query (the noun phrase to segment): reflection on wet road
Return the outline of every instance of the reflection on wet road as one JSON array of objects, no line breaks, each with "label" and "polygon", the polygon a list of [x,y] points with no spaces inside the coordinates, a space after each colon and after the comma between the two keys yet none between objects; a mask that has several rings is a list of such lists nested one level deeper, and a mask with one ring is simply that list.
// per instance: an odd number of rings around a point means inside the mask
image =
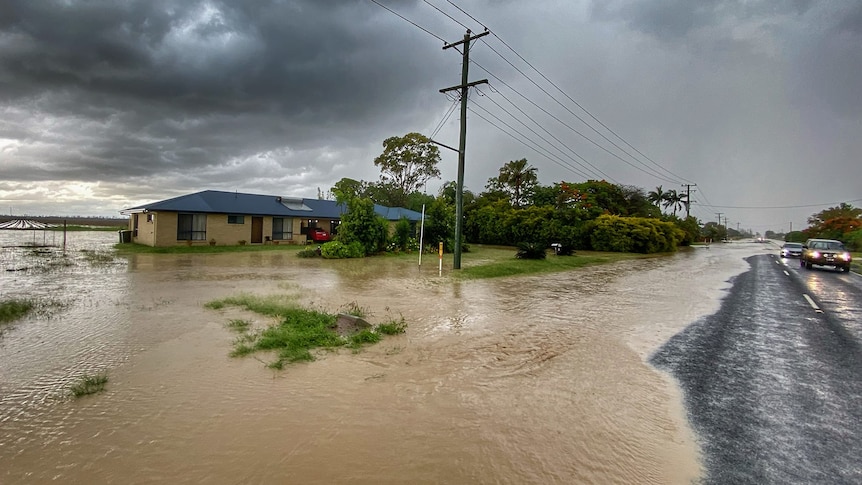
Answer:
[{"label": "reflection on wet road", "polygon": [[[340,261],[302,260],[287,252],[199,255],[136,255],[107,266],[77,264],[59,272],[1,275],[3,297],[33,294],[65,303],[57,312],[33,315],[5,329],[0,339],[0,473],[1,483],[476,483],[689,483],[700,475],[699,448],[687,425],[677,385],[646,361],[653,352],[690,323],[717,311],[730,278],[748,268],[743,258],[761,248],[717,247],[685,251],[677,255],[536,277],[463,281],[392,258]],[[321,353],[317,361],[272,372],[254,358],[228,358],[233,334],[224,326],[228,319],[242,317],[264,326],[268,320],[236,310],[218,312],[204,309],[206,301],[242,293],[295,295],[303,304],[333,310],[353,301],[370,310],[372,320],[402,314],[409,325],[407,334],[358,352]],[[63,396],[67,385],[86,371],[106,369],[110,376],[107,392],[75,401]],[[92,244],[109,245],[117,235],[93,236]]]},{"label": "reflection on wet road", "polygon": [[[751,270],[735,278],[733,288],[718,312],[696,322],[660,349],[651,360],[659,367],[670,370],[682,385],[690,419],[701,440],[706,468],[705,483],[771,484],[796,483],[862,483],[862,467],[859,460],[862,449],[862,352],[860,342],[858,302],[862,300],[862,286],[857,275],[798,270],[769,254],[749,257]],[[824,311],[816,313],[802,295],[810,295]]]}]

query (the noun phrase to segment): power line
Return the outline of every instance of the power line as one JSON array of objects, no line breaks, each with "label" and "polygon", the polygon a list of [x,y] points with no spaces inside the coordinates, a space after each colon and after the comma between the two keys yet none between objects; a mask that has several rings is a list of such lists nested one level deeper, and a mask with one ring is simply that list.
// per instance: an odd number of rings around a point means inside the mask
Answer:
[{"label": "power line", "polygon": [[[599,119],[592,113],[567,93],[525,58],[495,32],[491,31],[492,35],[542,78],[592,119],[626,145],[655,166],[677,180],[669,180],[663,176],[658,178],[672,183],[691,182],[685,178],[667,169],[643,153]],[[496,54],[543,92],[602,137],[634,160],[646,166],[645,164],[619,146],[595,128],[569,109],[519,69],[495,49],[483,41]],[[489,30],[485,24],[450,0],[446,1],[475,22],[487,30]]]},{"label": "power line", "polygon": [[[600,120],[582,105],[564,91],[544,74],[540,71],[500,37],[492,31],[492,35],[497,39],[540,76],[564,96],[600,125],[630,148],[657,167],[673,177],[688,182],[685,178],[678,175],[665,168],[640,151],[612,129]],[[635,157],[618,146],[578,116],[573,113],[571,113],[598,134],[619,148],[636,161]],[[492,48],[495,53],[502,58],[501,54]],[[528,80],[528,77],[522,73]]]},{"label": "power line", "polygon": [[581,117],[558,100],[545,89],[528,76],[520,69],[507,59],[488,43],[483,41],[490,49],[520,74],[569,113],[612,145],[634,161],[649,169],[649,171],[640,168],[608,150],[591,139],[581,133],[576,131],[580,135],[598,147],[622,161],[639,170],[647,174],[668,182],[677,184],[681,182],[677,179],[669,179],[650,168],[627,151],[611,140]]},{"label": "power line", "polygon": [[470,61],[489,75],[531,104],[570,130],[605,152],[630,166],[635,169],[652,176],[668,182],[676,184],[677,181],[668,179],[654,172],[649,172],[635,165],[619,156],[593,140],[581,132],[533,101],[504,81],[499,77],[480,64],[472,60]]},{"label": "power line", "polygon": [[457,107],[460,100],[456,98],[445,114],[441,121],[437,125],[435,129],[429,137],[430,138],[435,138],[438,133],[451,116],[451,115]]},{"label": "power line", "polygon": [[368,0],[381,7],[405,21],[409,23],[430,35],[436,38],[445,44],[446,40],[407,18],[375,0]]},{"label": "power line", "polygon": [[472,30],[468,26],[456,19],[452,16],[438,7],[431,3],[427,0],[423,0],[425,3],[444,15],[462,27],[466,30]]},{"label": "power line", "polygon": [[486,118],[471,108],[468,109],[478,117],[496,128],[520,143],[542,155],[563,168],[572,172],[586,179],[591,179],[590,175],[581,171],[538,146],[522,133],[480,105],[476,104],[479,108],[514,132],[521,136],[524,140],[520,139],[516,136],[512,134]]},{"label": "power line", "polygon": [[705,207],[729,209],[785,209],[806,208],[839,205],[842,203],[849,203],[862,201],[862,199],[855,199],[846,201],[816,204],[797,205],[783,206],[726,206],[706,204],[698,204]]},{"label": "power line", "polygon": [[[606,174],[589,162],[583,157],[568,146],[516,105],[503,94],[499,92],[496,92],[507,101],[525,117],[545,132],[561,145],[567,149],[576,157],[591,167],[591,170],[579,162],[574,161],[579,165],[588,171],[592,171],[599,178],[603,178],[617,183],[613,178]],[[504,108],[491,97],[487,95],[487,99],[493,103],[507,114],[531,131],[549,145],[554,146],[551,142],[531,128],[519,118],[514,115]],[[554,147],[564,156],[569,157],[561,149]]]},{"label": "power line", "polygon": [[457,5],[450,0],[446,1],[453,6],[475,22],[481,25],[485,30],[490,30],[484,24]]}]

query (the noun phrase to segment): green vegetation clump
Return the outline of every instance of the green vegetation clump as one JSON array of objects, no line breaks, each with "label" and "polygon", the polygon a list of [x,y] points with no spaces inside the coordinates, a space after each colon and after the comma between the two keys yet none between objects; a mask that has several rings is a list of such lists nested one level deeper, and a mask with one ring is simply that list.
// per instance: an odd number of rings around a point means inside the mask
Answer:
[{"label": "green vegetation clump", "polygon": [[89,263],[93,265],[100,265],[111,264],[117,261],[112,253],[104,251],[98,251],[86,249],[82,249],[81,252],[85,260]]},{"label": "green vegetation clump", "polygon": [[98,393],[103,391],[108,380],[106,372],[101,374],[93,375],[85,375],[77,382],[71,386],[70,390],[75,397],[81,397],[87,395]]},{"label": "green vegetation clump", "polygon": [[[337,316],[325,312],[301,308],[291,299],[279,296],[268,296],[240,295],[210,302],[204,306],[211,309],[221,309],[227,306],[237,306],[260,314],[279,318],[279,323],[258,332],[245,334],[234,341],[234,350],[229,354],[233,357],[240,357],[259,351],[275,351],[278,358],[267,366],[274,369],[282,369],[285,364],[315,360],[311,351],[317,349],[330,349],[347,346],[356,350],[364,345],[379,342],[382,333],[378,328],[373,330],[365,329],[346,337],[339,335],[335,330]],[[348,310],[354,313],[364,313],[364,309],[353,303]],[[402,318],[402,328],[407,327]]]},{"label": "green vegetation clump", "polygon": [[360,241],[355,241],[345,244],[339,241],[331,241],[321,245],[321,256],[326,259],[360,258],[365,256],[365,250],[363,245]]},{"label": "green vegetation clump", "polygon": [[0,323],[7,323],[21,318],[29,313],[35,308],[35,303],[31,300],[14,299],[0,302]]},{"label": "green vegetation clump", "polygon": [[530,242],[522,242],[517,245],[518,249],[516,256],[519,259],[532,259],[537,260],[546,259],[547,254],[545,246],[540,243]]},{"label": "green vegetation clump", "polygon": [[391,319],[388,321],[380,324],[376,327],[376,331],[381,334],[388,335],[393,335],[402,334],[406,332],[407,325],[402,315],[399,320]]},{"label": "green vegetation clump", "polygon": [[251,324],[248,320],[238,319],[231,319],[227,324],[228,328],[240,332],[244,332],[248,330]]},{"label": "green vegetation clump", "polygon": [[301,250],[297,252],[297,257],[304,258],[312,258],[320,256],[321,254],[317,248],[312,248],[308,247]]}]

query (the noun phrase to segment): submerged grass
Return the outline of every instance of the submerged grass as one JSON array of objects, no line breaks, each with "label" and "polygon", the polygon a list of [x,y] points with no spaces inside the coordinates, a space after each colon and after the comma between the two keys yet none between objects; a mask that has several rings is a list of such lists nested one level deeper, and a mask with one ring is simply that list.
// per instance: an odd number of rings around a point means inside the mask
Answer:
[{"label": "submerged grass", "polygon": [[108,377],[106,373],[94,375],[85,375],[77,382],[71,386],[70,390],[75,397],[80,397],[97,393],[103,391],[108,380]]},{"label": "submerged grass", "polygon": [[211,246],[202,241],[201,245],[191,245],[193,246],[182,245],[166,247],[154,247],[133,243],[120,243],[113,245],[119,254],[200,254],[221,253],[244,252],[266,252],[268,251],[297,252],[307,247],[303,245],[291,245],[287,244],[277,245],[221,245]]},{"label": "submerged grass", "polygon": [[[259,314],[278,318],[279,323],[254,333],[246,333],[234,340],[234,347],[230,354],[233,357],[245,356],[258,351],[275,351],[278,358],[267,366],[274,369],[282,369],[285,364],[314,360],[313,349],[333,349],[344,346],[356,349],[368,344],[379,342],[382,334],[404,333],[406,326],[404,320],[389,322],[374,329],[365,329],[346,337],[340,335],[335,331],[336,315],[300,307],[292,298],[278,295],[260,296],[243,294],[209,302],[205,306],[211,309],[222,309],[229,306],[241,307]],[[232,320],[227,324],[231,328],[246,330],[248,326],[245,320]],[[355,310],[362,308],[353,302],[347,306]]]},{"label": "submerged grass", "polygon": [[14,321],[20,319],[32,311],[36,306],[34,301],[25,299],[10,299],[12,300],[0,301],[0,324]]}]

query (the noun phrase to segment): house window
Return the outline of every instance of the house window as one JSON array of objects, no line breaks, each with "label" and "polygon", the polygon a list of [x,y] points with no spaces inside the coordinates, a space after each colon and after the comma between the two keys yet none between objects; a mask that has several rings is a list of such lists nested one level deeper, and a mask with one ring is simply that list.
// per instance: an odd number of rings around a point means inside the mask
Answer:
[{"label": "house window", "polygon": [[178,223],[177,240],[206,240],[206,214],[178,214]]},{"label": "house window", "polygon": [[281,218],[273,217],[272,238],[274,240],[288,240],[293,238],[292,230],[293,226],[293,218]]},{"label": "house window", "polygon": [[228,214],[227,219],[228,224],[244,224],[244,216],[242,215],[229,215]]},{"label": "house window", "polygon": [[148,223],[152,223],[154,219],[154,214],[148,212],[146,220]]}]

